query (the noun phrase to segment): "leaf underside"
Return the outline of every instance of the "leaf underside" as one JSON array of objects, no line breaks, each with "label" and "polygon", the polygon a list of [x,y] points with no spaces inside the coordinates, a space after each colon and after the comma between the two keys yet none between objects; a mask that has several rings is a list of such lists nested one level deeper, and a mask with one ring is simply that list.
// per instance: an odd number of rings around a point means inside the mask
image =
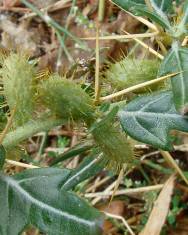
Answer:
[{"label": "leaf underside", "polygon": [[121,109],[118,114],[122,126],[125,132],[135,139],[141,142],[149,144],[157,148],[165,150],[173,150],[172,139],[169,133],[171,130],[188,131],[188,118],[185,116],[183,116],[176,111],[173,101],[173,96],[171,91],[168,91],[155,94],[144,96],[139,97],[134,100],[128,104],[125,108]]},{"label": "leaf underside", "polygon": [[101,215],[98,211],[91,207],[84,201],[77,197],[74,193],[61,190],[62,185],[65,183],[70,173],[70,170],[65,170],[53,168],[47,168],[41,169],[28,170],[22,173],[17,174],[12,177],[8,177],[2,174],[0,176],[0,209],[1,207],[0,216],[0,235],[16,235],[21,234],[25,227],[31,224],[38,228],[43,232],[49,235],[76,235],[80,234],[89,235],[94,235],[101,234],[101,224],[102,222]]},{"label": "leaf underside", "polygon": [[178,111],[183,114],[187,113],[188,105],[188,91],[187,93],[188,87],[188,49],[179,46],[178,43],[174,43],[171,50],[170,51],[165,58],[161,65],[161,67],[159,71],[159,76],[162,76],[169,73],[180,72],[180,73],[173,77],[171,80],[173,94],[175,106],[177,110]]}]

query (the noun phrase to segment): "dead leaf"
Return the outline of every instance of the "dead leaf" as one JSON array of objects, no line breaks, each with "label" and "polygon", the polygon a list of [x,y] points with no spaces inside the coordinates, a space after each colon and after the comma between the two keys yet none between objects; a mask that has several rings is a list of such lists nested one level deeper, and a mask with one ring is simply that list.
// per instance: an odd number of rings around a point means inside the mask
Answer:
[{"label": "dead leaf", "polygon": [[[119,216],[124,216],[124,215],[126,212],[125,204],[124,202],[120,200],[115,200],[117,201],[112,201],[110,205],[108,203],[105,205],[103,205],[97,208],[101,211],[102,211],[113,214]],[[105,220],[104,224],[103,225],[103,235],[110,235],[108,234],[118,235],[117,231],[116,230],[112,232],[113,228],[114,230],[114,226],[109,220]]]},{"label": "dead leaf", "polygon": [[164,185],[164,186],[157,199],[154,206],[152,211],[150,215],[146,225],[142,232],[138,235],[160,235],[161,230],[164,224],[169,210],[171,198],[173,192],[175,177],[173,174],[167,181]]}]

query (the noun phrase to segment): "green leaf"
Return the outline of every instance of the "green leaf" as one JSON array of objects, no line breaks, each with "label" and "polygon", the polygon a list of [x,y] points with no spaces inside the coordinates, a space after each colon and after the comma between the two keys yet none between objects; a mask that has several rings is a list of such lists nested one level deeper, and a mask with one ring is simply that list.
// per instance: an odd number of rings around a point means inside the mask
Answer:
[{"label": "green leaf", "polygon": [[145,1],[131,0],[112,0],[113,2],[124,10],[129,11],[136,15],[141,16],[145,16],[149,18],[163,27],[169,30],[173,29],[167,17],[163,11],[164,10],[166,10],[166,5],[167,7],[166,3],[165,6],[161,3],[164,1],[156,1],[152,0],[152,6],[155,7],[154,11],[150,11],[146,5],[145,6]]},{"label": "green leaf", "polygon": [[146,96],[142,96],[137,98],[131,102],[121,110],[119,111],[118,115],[120,119],[123,128],[125,132],[135,139],[144,143],[150,144],[155,147],[160,149],[169,150],[173,149],[172,145],[172,141],[169,134],[170,130],[188,131],[188,118],[179,114],[176,110],[174,106],[172,92],[162,92],[160,93],[154,94]]},{"label": "green leaf", "polygon": [[94,146],[88,143],[81,143],[80,145],[80,143],[76,145],[70,149],[63,153],[58,155],[58,157],[53,161],[52,162],[50,165],[51,166],[53,166],[59,163],[60,162],[61,162],[74,157],[89,150]]},{"label": "green leaf", "polygon": [[188,82],[188,49],[180,46],[175,42],[172,46],[172,48],[165,58],[161,65],[161,67],[159,71],[159,76],[162,76],[166,74],[177,72],[182,72],[171,78],[171,80],[172,88],[175,106],[178,112],[185,113],[188,111]]},{"label": "green leaf", "polygon": [[[156,9],[157,7],[163,12],[168,13],[166,12],[171,12],[172,8],[173,8],[173,4],[174,0],[150,0],[151,3],[153,8]],[[153,6],[155,5],[158,7]]]},{"label": "green leaf", "polygon": [[185,1],[183,5],[183,11],[182,18],[178,26],[177,27],[177,31],[175,36],[180,37],[182,34],[187,33],[188,16],[188,1]]},{"label": "green leaf", "polygon": [[84,161],[81,163],[79,167],[73,170],[72,171],[68,179],[62,187],[62,189],[66,190],[70,190],[71,189],[81,182],[95,175],[100,172],[103,168],[103,167],[102,163],[99,163],[96,155],[92,157],[86,157]]},{"label": "green leaf", "polygon": [[21,233],[27,225],[31,224],[40,229],[43,233],[47,233],[49,235],[95,235],[100,234],[101,230],[100,227],[102,222],[100,213],[74,194],[70,192],[66,192],[65,190],[60,190],[61,185],[66,181],[70,172],[69,170],[65,170],[53,168],[48,168],[44,169],[40,169],[28,170],[12,177],[8,177],[2,174],[0,176],[0,235],[17,235]]}]

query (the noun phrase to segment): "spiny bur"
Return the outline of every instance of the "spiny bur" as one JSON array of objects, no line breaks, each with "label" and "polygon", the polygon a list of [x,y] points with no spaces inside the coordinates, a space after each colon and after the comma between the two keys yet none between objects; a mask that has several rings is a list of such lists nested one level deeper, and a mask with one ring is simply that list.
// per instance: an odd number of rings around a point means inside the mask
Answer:
[{"label": "spiny bur", "polygon": [[58,117],[66,119],[78,120],[81,119],[86,121],[92,119],[94,110],[93,103],[91,98],[79,85],[74,83],[74,82],[61,77],[60,76],[55,74],[56,75],[51,75],[48,80],[42,81],[38,88],[39,90],[40,102],[50,110],[52,114]]},{"label": "spiny bur", "polygon": [[[151,80],[157,78],[157,75],[159,67],[159,61],[155,59],[154,60],[144,59],[143,60],[139,59],[124,58],[118,62],[114,63],[110,63],[108,64],[109,68],[104,72],[104,76],[106,80],[110,83],[113,90],[115,89],[120,90]],[[155,90],[160,88],[165,85],[163,84],[165,83],[160,83],[152,86],[152,85],[146,88],[139,89],[139,92],[145,92],[149,90]]]},{"label": "spiny bur", "polygon": [[118,171],[122,168],[124,164],[130,166],[133,164],[134,156],[133,148],[131,144],[128,140],[124,133],[118,128],[119,127],[114,125],[114,113],[115,109],[114,109],[104,118],[99,122],[95,124],[94,125],[91,129],[91,132],[96,143],[100,149],[103,153],[103,159],[105,160],[108,167],[114,169],[112,170]]},{"label": "spiny bur", "polygon": [[15,114],[13,120],[13,125],[14,127],[23,125],[26,122],[32,117],[34,101],[33,102],[34,96],[34,85],[35,69],[33,64],[29,63],[29,59],[26,55],[11,53],[8,57],[4,59],[1,70],[0,70],[3,81],[4,95],[11,112],[16,108]]}]

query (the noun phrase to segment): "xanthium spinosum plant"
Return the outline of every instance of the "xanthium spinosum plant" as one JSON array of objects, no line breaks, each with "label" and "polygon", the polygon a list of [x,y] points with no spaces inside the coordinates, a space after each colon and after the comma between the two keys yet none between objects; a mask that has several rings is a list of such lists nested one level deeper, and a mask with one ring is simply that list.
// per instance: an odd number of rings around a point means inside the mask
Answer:
[{"label": "xanthium spinosum plant", "polygon": [[[7,54],[2,54],[0,60],[1,66],[0,73],[3,92],[1,101],[7,105],[6,114],[1,112],[0,127],[2,131],[0,153],[0,165],[1,169],[0,180],[0,235],[14,235],[21,234],[27,226],[32,225],[36,227],[42,232],[52,235],[93,235],[102,234],[103,214],[75,194],[74,189],[81,182],[95,175],[106,167],[117,172],[122,168],[126,169],[140,163],[134,151],[133,140],[149,144],[155,148],[165,150],[173,150],[173,139],[169,131],[174,130],[188,132],[188,122],[187,118],[188,108],[188,50],[185,41],[188,23],[188,1],[176,1],[176,5],[180,7],[179,15],[175,16],[174,5],[171,0],[162,1],[156,0],[150,0],[150,7],[142,0],[113,0],[114,4],[136,16],[146,17],[150,20],[148,24],[155,32],[156,41],[160,39],[163,46],[170,49],[165,55],[161,55],[159,59],[142,59],[127,57],[113,64],[109,63],[102,75],[108,87],[107,93],[116,91],[105,100],[104,96],[97,105],[92,96],[78,84],[71,80],[56,74],[45,74],[39,78],[36,64],[24,54],[11,52]],[[52,163],[52,167],[26,170],[13,176],[7,176],[3,171],[5,159],[20,149],[20,144],[28,138],[41,131],[47,131],[54,127],[68,123],[81,124],[88,128],[86,143],[81,143],[66,152]],[[77,168],[72,170],[58,167],[57,163],[82,153],[88,154]],[[113,103],[105,102],[109,98],[118,101]],[[157,76],[167,78],[170,73],[171,78],[158,80]],[[6,124],[6,115],[10,117]],[[125,95],[131,91],[130,96]]]}]

